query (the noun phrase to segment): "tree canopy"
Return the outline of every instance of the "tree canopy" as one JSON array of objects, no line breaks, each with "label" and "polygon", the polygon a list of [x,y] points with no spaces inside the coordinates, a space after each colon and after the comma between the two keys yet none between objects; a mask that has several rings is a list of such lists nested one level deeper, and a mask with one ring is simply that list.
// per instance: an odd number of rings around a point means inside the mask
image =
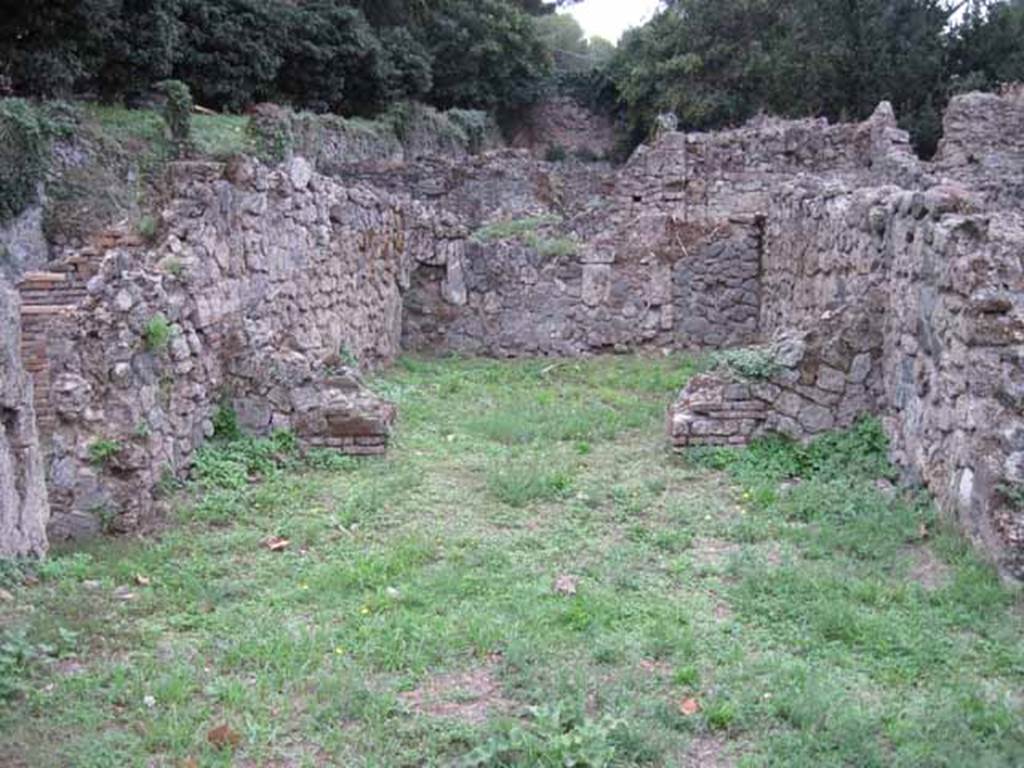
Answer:
[{"label": "tree canopy", "polygon": [[941,111],[951,92],[965,85],[991,87],[1000,81],[1024,78],[1024,0],[976,3],[965,19],[955,23],[954,12],[963,5],[937,0],[673,0],[649,24],[626,35],[611,67],[611,76],[621,97],[621,107],[636,141],[648,130],[658,112],[673,110],[687,129],[715,128],[739,123],[761,111],[790,116],[820,115],[835,119],[865,118],[880,100],[889,100],[924,153],[932,151],[941,132]]},{"label": "tree canopy", "polygon": [[939,137],[941,111],[952,92],[1024,79],[1024,0],[664,0],[660,12],[647,24],[626,34],[617,48],[607,41],[587,38],[573,17],[552,12],[579,0],[39,0],[0,0],[0,90],[31,96],[94,94],[106,100],[132,99],[151,92],[154,84],[172,77],[187,83],[202,106],[238,111],[257,101],[278,100],[301,108],[345,114],[375,114],[396,100],[417,99],[442,107],[484,108],[508,115],[552,89],[571,94],[595,109],[615,111],[634,143],[647,135],[659,111],[675,111],[684,129],[712,129],[741,123],[758,112],[849,119],[864,118],[880,100],[889,99],[921,150],[930,152]]},{"label": "tree canopy", "polygon": [[308,109],[353,114],[373,113],[396,99],[419,98],[441,105],[509,109],[531,98],[550,69],[550,56],[529,16],[543,15],[575,0],[316,0],[43,0],[30,3],[2,0],[0,12],[0,75],[6,75],[15,91],[25,95],[59,96],[92,91],[107,99],[129,98],[149,90],[155,82],[171,77],[187,82],[203,105],[233,111],[259,100],[277,99]]}]

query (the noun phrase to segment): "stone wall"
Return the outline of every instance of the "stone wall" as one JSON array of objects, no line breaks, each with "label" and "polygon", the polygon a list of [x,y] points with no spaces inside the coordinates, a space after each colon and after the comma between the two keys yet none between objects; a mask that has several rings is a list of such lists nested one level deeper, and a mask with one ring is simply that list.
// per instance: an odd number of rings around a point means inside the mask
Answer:
[{"label": "stone wall", "polygon": [[87,286],[89,296],[65,318],[50,325],[48,353],[51,398],[56,420],[50,451],[50,493],[55,502],[54,533],[64,536],[95,530],[101,520],[116,531],[145,525],[155,512],[150,492],[165,475],[182,476],[196,448],[213,435],[212,417],[220,404],[234,406],[244,427],[257,432],[289,427],[307,443],[359,454],[383,451],[395,410],[365,390],[350,365],[354,358],[367,367],[389,362],[397,354],[401,327],[401,285],[407,283],[416,248],[427,248],[431,257],[436,238],[413,206],[367,188],[346,187],[312,172],[306,162],[299,159],[275,171],[243,160],[231,164],[183,163],[170,166],[169,203],[162,215],[162,232],[153,246],[112,248]]},{"label": "stone wall", "polygon": [[49,248],[43,233],[44,206],[37,202],[31,204],[17,216],[8,221],[0,223],[0,279],[14,281],[23,271],[36,269],[45,264],[49,255]]},{"label": "stone wall", "polygon": [[697,376],[687,384],[670,410],[669,436],[676,450],[699,446],[744,445],[756,436],[776,432],[801,441],[834,429],[850,427],[859,418],[878,411],[882,401],[882,316],[876,313],[846,309],[822,316],[812,329],[781,331],[772,343],[724,356],[714,373]]},{"label": "stone wall", "polygon": [[[836,299],[864,290],[882,274],[873,264],[810,264],[841,259],[852,233],[836,230],[820,235],[803,214],[766,216],[786,185],[806,185],[805,195],[816,201],[827,184],[839,188],[891,179],[907,185],[924,175],[887,103],[861,124],[830,125],[824,120],[785,121],[765,119],[741,129],[713,134],[666,133],[649,147],[642,147],[616,176],[591,170],[588,184],[580,185],[583,171],[559,173],[552,164],[540,164],[520,154],[488,155],[468,165],[421,165],[360,178],[404,190],[445,211],[468,232],[498,221],[516,226],[538,216],[558,219],[525,237],[521,233],[477,243],[471,239],[451,252],[451,262],[417,273],[407,299],[403,344],[412,350],[455,349],[468,353],[560,355],[651,347],[711,348],[752,343],[761,337],[763,317],[771,328],[796,319],[790,299],[797,298],[811,316],[820,309],[814,302],[824,294],[817,285],[807,289],[809,296],[784,298],[781,284],[807,286],[797,273],[805,269],[830,269]],[[788,232],[789,220],[807,227],[810,233]],[[794,265],[790,244],[804,248]],[[790,317],[771,318],[783,306]],[[776,303],[763,308],[762,293]],[[577,185],[566,195],[567,179]],[[825,235],[844,242],[824,243]]]},{"label": "stone wall", "polygon": [[49,513],[42,456],[35,420],[32,383],[21,362],[20,307],[18,296],[5,281],[0,280],[0,557],[43,555],[47,549],[46,527]]},{"label": "stone wall", "polygon": [[464,353],[503,356],[536,355],[575,355],[645,348],[714,347],[753,342],[758,335],[760,232],[759,221],[737,221],[704,235],[688,249],[676,243],[693,235],[688,227],[668,217],[648,219],[615,249],[602,243],[580,243],[563,225],[539,226],[526,237],[508,237],[489,242],[470,240],[451,257],[459,259],[457,272],[460,289],[452,296],[450,275],[453,263],[416,272],[406,299],[403,347],[418,350],[456,350]]},{"label": "stone wall", "polygon": [[612,153],[616,144],[615,127],[610,117],[596,114],[570,97],[556,96],[541,101],[526,110],[516,131],[509,142],[512,147],[528,149],[534,157],[541,158],[549,157],[555,152],[561,151],[570,156],[582,157],[588,160],[608,158]]},{"label": "stone wall", "polygon": [[640,147],[619,175],[615,191],[616,201],[627,219],[657,211],[688,221],[719,221],[736,215],[765,214],[780,186],[806,174],[823,182],[915,184],[922,172],[911,149],[908,135],[898,128],[890,104],[883,102],[868,120],[857,124],[829,124],[825,119],[789,120],[762,118],[742,128],[714,133],[665,133],[652,145]]},{"label": "stone wall", "polygon": [[892,259],[892,244],[888,239],[893,202],[900,191],[896,186],[853,188],[839,183],[827,184],[811,179],[779,187],[766,218],[766,233],[762,261],[760,330],[768,336],[782,329],[807,327],[817,322],[823,313],[846,305],[881,308],[887,300]]},{"label": "stone wall", "polygon": [[934,173],[962,186],[968,186],[989,205],[995,208],[1019,206],[1024,197],[1024,84],[1004,86],[1002,94],[982,93],[969,93],[952,98],[943,118],[943,135],[933,165]]},{"label": "stone wall", "polygon": [[[957,514],[965,529],[1012,574],[1024,577],[1024,513],[1014,500],[1024,478],[1024,219],[1019,212],[981,212],[985,198],[959,187],[938,185],[922,192],[888,187],[856,189],[798,184],[783,189],[769,210],[762,287],[762,331],[804,340],[811,353],[794,366],[779,347],[780,371],[765,382],[743,383],[728,371],[697,379],[685,389],[670,413],[670,435],[677,448],[698,444],[737,444],[770,430],[806,439],[825,428],[846,424],[854,414],[881,413],[892,442],[893,457],[915,481],[925,483],[944,508]],[[864,370],[869,370],[866,391],[858,384]],[[801,387],[786,387],[790,378]]]},{"label": "stone wall", "polygon": [[947,213],[957,200],[936,198],[913,214],[921,199],[906,193],[896,201],[900,214],[893,220],[890,238],[894,246],[884,348],[885,422],[893,442],[894,458],[928,486],[945,509],[955,511],[966,531],[988,551],[994,554],[1007,572],[1024,578],[1024,511],[1016,504],[1014,491],[1024,487],[1024,218],[1019,212],[990,214]]}]

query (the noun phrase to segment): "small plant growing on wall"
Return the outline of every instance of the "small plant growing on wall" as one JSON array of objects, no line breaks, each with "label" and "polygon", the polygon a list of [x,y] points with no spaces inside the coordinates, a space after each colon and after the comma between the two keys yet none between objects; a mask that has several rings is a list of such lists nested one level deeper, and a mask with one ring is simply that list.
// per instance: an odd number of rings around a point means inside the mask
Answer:
[{"label": "small plant growing on wall", "polygon": [[194,105],[192,94],[188,86],[179,80],[166,80],[159,85],[166,96],[166,101],[163,114],[175,155],[180,158],[187,156],[191,147],[192,134],[192,112]]},{"label": "small plant growing on wall", "polygon": [[143,331],[143,336],[146,349],[151,352],[159,352],[166,348],[169,343],[172,334],[171,325],[167,319],[162,313],[158,313],[151,318],[147,323]]},{"label": "small plant growing on wall", "polygon": [[751,348],[732,349],[720,351],[713,356],[713,362],[746,379],[759,380],[768,379],[781,372],[782,367],[778,362],[772,349],[761,347],[749,347]]},{"label": "small plant growing on wall", "polygon": [[548,147],[545,153],[545,161],[553,163],[562,162],[568,159],[569,154],[567,149],[561,145],[553,145]]},{"label": "small plant growing on wall", "polygon": [[1004,483],[998,486],[999,492],[1008,504],[1015,509],[1020,510],[1024,510],[1024,484]]},{"label": "small plant growing on wall", "polygon": [[150,214],[146,214],[139,219],[136,227],[138,234],[145,240],[150,242],[154,240],[158,232],[158,223],[156,217]]},{"label": "small plant growing on wall", "polygon": [[103,438],[92,443],[89,447],[89,456],[92,463],[97,466],[106,466],[115,457],[120,453],[123,447],[119,441]]},{"label": "small plant growing on wall", "polygon": [[234,441],[242,438],[242,433],[235,410],[227,403],[227,402],[223,402],[217,409],[213,416],[212,421],[214,429],[214,437],[218,439],[229,441]]}]

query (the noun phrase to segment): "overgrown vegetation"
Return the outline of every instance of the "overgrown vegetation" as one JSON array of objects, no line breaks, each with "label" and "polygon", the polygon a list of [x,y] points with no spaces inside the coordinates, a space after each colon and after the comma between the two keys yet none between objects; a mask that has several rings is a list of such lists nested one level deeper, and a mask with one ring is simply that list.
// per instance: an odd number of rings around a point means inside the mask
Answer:
[{"label": "overgrown vegetation", "polygon": [[544,258],[556,258],[574,255],[578,248],[578,242],[572,237],[560,234],[556,229],[562,222],[562,217],[555,215],[542,215],[495,222],[485,226],[473,233],[472,239],[480,243],[489,243],[507,240],[515,241],[535,250]]},{"label": "overgrown vegetation", "polygon": [[674,0],[650,23],[625,35],[609,72],[632,128],[634,144],[648,135],[659,112],[672,111],[679,116],[681,130],[710,129],[741,123],[760,112],[789,116],[823,115],[834,120],[864,119],[882,99],[891,101],[903,126],[910,130],[919,150],[929,156],[941,135],[941,112],[951,93],[971,87],[992,88],[1001,81],[1024,80],[1024,1],[1012,0],[973,2],[965,16],[963,4],[938,0],[869,0],[853,3],[840,0]]},{"label": "overgrown vegetation", "polygon": [[48,161],[49,143],[49,132],[45,121],[39,110],[28,102],[20,99],[2,99],[0,103],[0,225],[20,214],[26,206],[36,199],[38,187],[43,180]]},{"label": "overgrown vegetation", "polygon": [[[402,417],[396,443],[385,459],[361,461],[328,454],[301,455],[290,436],[230,439],[230,410],[218,417],[218,435],[200,457],[189,490],[173,498],[179,522],[144,541],[102,541],[72,555],[56,552],[26,585],[16,572],[4,584],[14,600],[0,600],[6,702],[0,704],[0,763],[39,765],[268,764],[551,766],[671,766],[714,762],[742,766],[1011,766],[1023,760],[1024,616],[1019,599],[923,501],[894,485],[883,434],[873,420],[805,446],[778,440],[675,458],[664,448],[663,408],[700,361],[660,357],[508,362],[406,359],[371,385],[398,403]],[[219,749],[207,735],[224,727],[239,743]]]},{"label": "overgrown vegetation", "polygon": [[161,88],[166,96],[163,117],[167,126],[169,137],[177,157],[184,157],[190,152],[192,143],[192,113],[194,105],[191,93],[187,85],[179,80],[167,80],[160,84]]},{"label": "overgrown vegetation", "polygon": [[424,4],[418,0],[285,2],[281,0],[154,0],[144,3],[87,0],[74,3],[23,3],[10,7],[0,20],[0,58],[15,89],[23,94],[54,96],[94,90],[110,101],[143,99],[158,82],[172,78],[187,83],[201,105],[235,111],[259,101],[279,100],[307,110],[372,115],[394,102],[417,97],[441,107],[515,108],[535,97],[538,85],[550,68],[549,56],[529,15],[552,11],[554,4],[513,0],[441,0]]}]

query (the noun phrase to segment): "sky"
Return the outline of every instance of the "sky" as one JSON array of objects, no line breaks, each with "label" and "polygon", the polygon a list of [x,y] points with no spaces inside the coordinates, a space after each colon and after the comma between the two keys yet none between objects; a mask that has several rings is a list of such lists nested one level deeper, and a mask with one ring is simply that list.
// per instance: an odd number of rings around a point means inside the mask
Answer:
[{"label": "sky", "polygon": [[613,42],[617,42],[622,33],[629,27],[638,26],[650,18],[658,6],[659,0],[584,0],[567,11],[578,20],[588,37],[599,36],[606,38]]}]

